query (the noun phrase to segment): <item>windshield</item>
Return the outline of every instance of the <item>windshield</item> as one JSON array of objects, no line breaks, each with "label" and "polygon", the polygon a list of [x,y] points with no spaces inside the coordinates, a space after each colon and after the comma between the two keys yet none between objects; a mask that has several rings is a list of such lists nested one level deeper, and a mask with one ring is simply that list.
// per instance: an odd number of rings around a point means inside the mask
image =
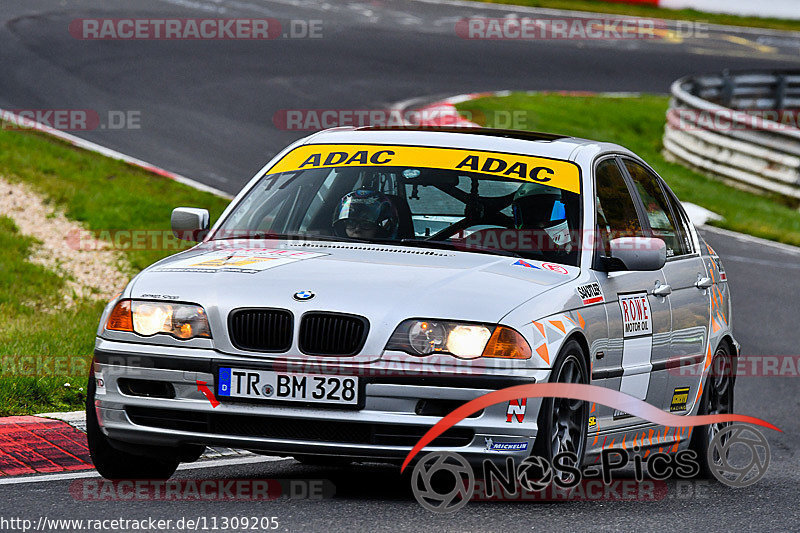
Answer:
[{"label": "windshield", "polygon": [[391,165],[394,151],[373,147],[373,155],[348,165],[345,151],[296,156],[294,162],[281,161],[270,170],[287,168],[291,170],[267,173],[235,207],[211,238],[218,239],[245,237],[263,238],[276,237],[375,242],[500,254],[557,262],[577,267],[581,208],[577,167],[566,181],[547,167],[518,167],[509,174],[512,162],[484,156],[470,161],[467,151],[452,149],[429,149],[456,153],[451,164],[429,156],[415,165]]}]

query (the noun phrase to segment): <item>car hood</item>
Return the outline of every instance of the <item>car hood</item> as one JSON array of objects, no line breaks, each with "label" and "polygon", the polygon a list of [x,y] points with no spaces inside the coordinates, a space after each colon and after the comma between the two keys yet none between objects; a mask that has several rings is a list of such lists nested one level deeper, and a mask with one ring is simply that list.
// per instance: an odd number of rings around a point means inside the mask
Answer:
[{"label": "car hood", "polygon": [[[413,247],[327,242],[278,243],[274,241],[250,242],[247,248],[218,241],[203,244],[154,264],[141,273],[132,284],[130,298],[167,299],[204,305],[213,325],[224,328],[228,314],[233,309],[245,307],[277,307],[291,310],[296,317],[309,310],[321,310],[361,315],[368,318],[372,331],[385,331],[386,339],[401,320],[414,317],[447,319],[494,323],[520,304],[554,287],[577,277],[579,268],[488,254]],[[292,297],[301,291],[309,291],[315,296],[303,302]]]}]

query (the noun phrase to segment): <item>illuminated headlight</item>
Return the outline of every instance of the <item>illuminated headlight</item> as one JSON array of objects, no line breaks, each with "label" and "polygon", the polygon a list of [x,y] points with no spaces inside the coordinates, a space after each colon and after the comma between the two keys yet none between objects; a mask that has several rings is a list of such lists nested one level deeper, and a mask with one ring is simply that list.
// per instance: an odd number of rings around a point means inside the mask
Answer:
[{"label": "illuminated headlight", "polygon": [[201,306],[186,304],[130,300],[123,300],[118,302],[110,314],[106,324],[106,330],[134,332],[143,336],[151,336],[157,334],[167,334],[180,339],[190,339],[196,337],[210,338],[211,334],[206,314]]},{"label": "illuminated headlight", "polygon": [[413,355],[425,356],[437,353],[450,354],[456,357],[466,359],[475,359],[481,357],[488,357],[518,359],[528,359],[531,355],[530,345],[516,330],[503,326],[493,326],[436,320],[409,319],[400,324],[390,338],[385,349],[403,351]]}]

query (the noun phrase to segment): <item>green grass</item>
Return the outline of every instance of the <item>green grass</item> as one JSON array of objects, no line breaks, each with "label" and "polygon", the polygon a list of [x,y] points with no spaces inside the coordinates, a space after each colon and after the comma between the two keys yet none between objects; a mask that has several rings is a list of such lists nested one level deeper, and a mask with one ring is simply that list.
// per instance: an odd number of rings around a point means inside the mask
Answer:
[{"label": "green grass", "polygon": [[[156,230],[170,236],[170,215],[173,208],[179,206],[203,207],[210,211],[212,220],[216,219],[229,202],[208,193],[198,191],[182,184],[111,159],[74,148],[57,140],[29,131],[0,130],[0,174],[9,180],[26,182],[65,211],[67,217],[81,223],[90,230]],[[125,250],[128,261],[137,272],[154,261],[179,250],[139,250]]]},{"label": "green grass", "polygon": [[[60,275],[27,261],[35,241],[20,234],[10,218],[0,216],[0,416],[81,408],[85,397],[83,390],[99,318],[105,303],[86,300],[67,310],[57,310],[66,284]],[[110,159],[81,150],[35,132],[0,129],[0,176],[9,181],[26,183],[64,212],[69,218],[102,235],[105,230],[151,230],[170,235],[170,211],[178,205],[208,208],[214,221],[221,213],[229,201]],[[131,266],[131,276],[156,260],[179,251],[173,247],[169,249],[127,249],[122,251]]]},{"label": "green grass", "polygon": [[478,0],[489,3],[548,8],[573,10],[664,19],[697,21],[723,25],[743,26],[794,31],[800,31],[800,21],[783,19],[754,17],[702,12],[689,9],[674,10],[645,5],[637,5],[591,0]]},{"label": "green grass", "polygon": [[678,164],[667,162],[661,154],[665,115],[668,105],[668,97],[645,95],[635,98],[585,97],[545,94],[513,93],[506,97],[489,97],[462,103],[457,106],[459,110],[490,127],[496,125],[495,120],[507,120],[508,111],[519,112],[517,128],[556,133],[618,143],[634,151],[652,166],[669,184],[681,200],[697,204],[721,215],[725,219],[711,223],[720,227],[794,245],[800,245],[800,212],[781,203],[778,199],[754,194],[730,187],[721,182],[697,173]]}]

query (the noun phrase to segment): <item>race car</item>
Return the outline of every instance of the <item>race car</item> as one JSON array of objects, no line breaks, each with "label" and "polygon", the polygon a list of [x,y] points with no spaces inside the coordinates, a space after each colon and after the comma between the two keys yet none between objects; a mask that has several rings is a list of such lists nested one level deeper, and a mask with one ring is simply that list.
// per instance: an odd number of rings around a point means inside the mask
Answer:
[{"label": "race car", "polygon": [[[739,350],[731,329],[731,300],[723,263],[697,232],[671,189],[642,159],[619,145],[550,134],[476,128],[342,127],[316,133],[290,145],[262,168],[211,227],[207,210],[179,206],[171,215],[173,233],[198,245],[148,266],[105,308],[99,324],[87,397],[87,431],[92,460],[104,478],[168,478],[182,461],[196,460],[207,446],[226,446],[313,463],[368,461],[400,462],[435,423],[466,401],[512,385],[553,382],[592,384],[627,394],[676,415],[731,413],[733,408],[733,365]],[[522,398],[480,410],[436,438],[425,451],[453,451],[471,459],[540,456],[548,459],[568,450],[586,465],[607,448],[675,451],[693,447],[704,464],[706,446],[721,427],[667,428],[599,404],[559,398]]]}]

